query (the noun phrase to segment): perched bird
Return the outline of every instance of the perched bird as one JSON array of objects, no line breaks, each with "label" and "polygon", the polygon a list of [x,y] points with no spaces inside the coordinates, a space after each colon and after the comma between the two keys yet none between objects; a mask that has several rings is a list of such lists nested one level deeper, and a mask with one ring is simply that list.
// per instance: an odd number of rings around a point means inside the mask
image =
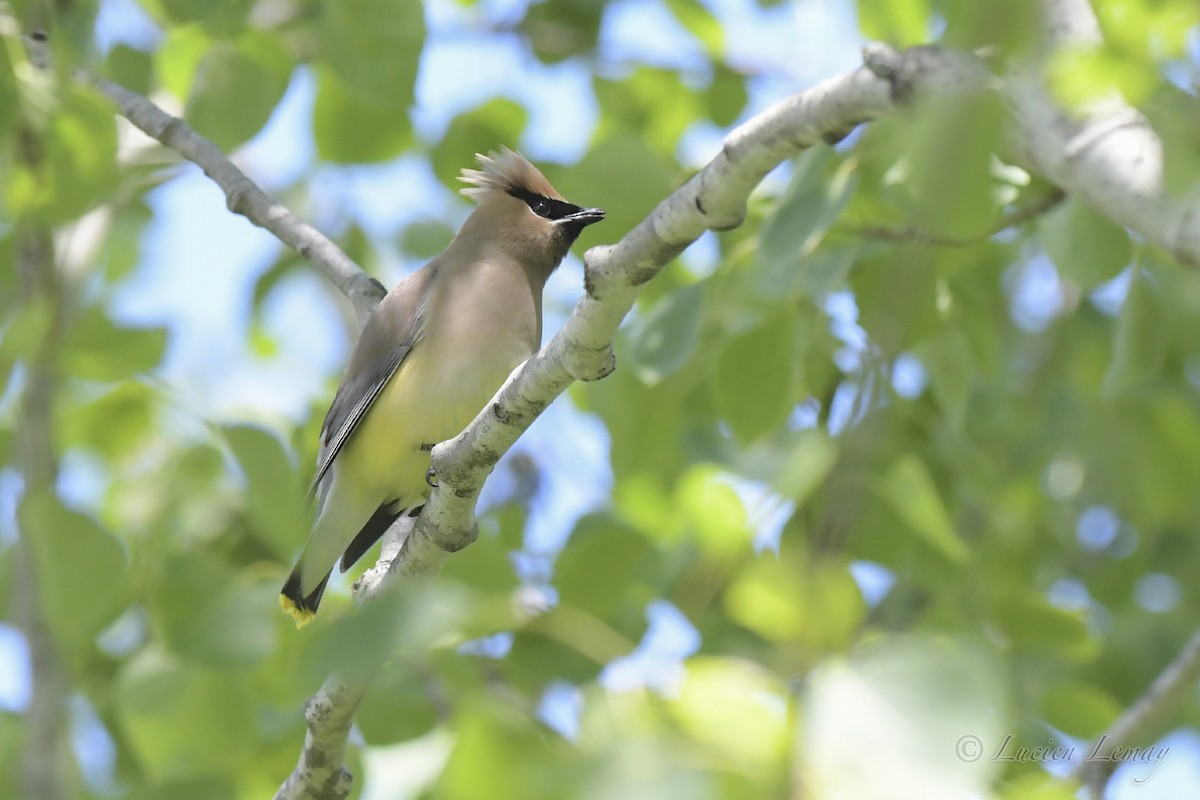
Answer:
[{"label": "perched bird", "polygon": [[461,191],[478,204],[444,252],[393,287],[373,312],[360,336],[323,425],[313,490],[317,500],[316,518],[306,546],[281,590],[280,605],[301,627],[313,618],[335,563],[340,556],[342,572],[355,563],[403,512],[415,513],[429,493],[430,446],[461,433],[512,371],[541,346],[543,287],[583,228],[604,218],[603,210],[569,204],[534,166],[517,152],[504,148],[488,156],[477,155],[481,170],[464,169],[460,180],[473,186]]}]

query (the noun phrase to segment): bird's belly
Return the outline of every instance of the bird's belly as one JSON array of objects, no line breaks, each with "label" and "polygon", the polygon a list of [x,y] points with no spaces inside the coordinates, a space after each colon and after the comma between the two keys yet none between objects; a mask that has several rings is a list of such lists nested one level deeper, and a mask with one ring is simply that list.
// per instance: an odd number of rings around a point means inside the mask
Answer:
[{"label": "bird's belly", "polygon": [[381,500],[400,500],[405,508],[419,504],[429,491],[425,476],[431,464],[430,454],[424,447],[454,437],[474,418],[511,372],[528,354],[502,354],[489,360],[459,359],[457,368],[448,367],[446,358],[430,357],[431,348],[418,346],[409,355],[377,398],[339,460],[355,474],[361,476],[380,493]]}]

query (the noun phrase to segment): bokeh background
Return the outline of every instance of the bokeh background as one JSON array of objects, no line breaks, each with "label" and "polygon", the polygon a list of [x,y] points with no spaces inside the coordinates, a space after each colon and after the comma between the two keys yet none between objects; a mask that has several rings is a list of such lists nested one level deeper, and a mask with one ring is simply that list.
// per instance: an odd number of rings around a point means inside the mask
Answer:
[{"label": "bokeh background", "polygon": [[[303,1],[89,0],[1,3],[0,116],[4,202],[0,238],[0,796],[28,797],[30,760],[49,765],[65,798],[246,798],[270,796],[295,763],[303,736],[302,705],[331,667],[383,648],[395,653],[360,712],[349,763],[361,798],[1074,797],[1073,758],[1017,757],[1018,747],[1087,747],[1148,685],[1199,627],[1200,277],[1012,164],[1002,109],[993,99],[923,106],[785,164],[762,185],[740,230],[703,237],[648,287],[617,342],[618,373],[558,400],[499,466],[483,494],[480,541],[451,559],[437,583],[355,618],[345,580],[332,587],[318,622],[297,634],[274,599],[308,526],[304,496],[319,426],[355,334],[346,302],[301,259],[226,208],[218,187],[71,81],[70,68],[84,65],[150,97],[226,149],[256,182],[328,234],[387,286],[441,250],[470,209],[453,178],[477,153],[505,144],[521,148],[571,200],[609,210],[575,250],[616,240],[716,152],[730,128],[785,96],[858,66],[864,41],[991,46],[1005,59],[1029,55],[1037,27],[1032,3],[715,0]],[[1191,2],[1098,2],[1109,45],[1059,61],[1050,79],[1065,104],[1116,87],[1148,114],[1167,143],[1174,191],[1197,185],[1198,11]],[[1117,769],[1112,798],[1180,798],[1200,793],[1200,713],[1194,686],[1138,740],[1151,750]],[[41,415],[57,458],[47,483],[35,479],[23,441],[37,371],[53,376]],[[547,287],[547,335],[557,329],[581,293],[582,267],[572,256]],[[55,281],[49,287],[17,270],[30,230],[53,231]],[[16,26],[48,28],[56,66],[40,73],[25,62]],[[1044,202],[1049,210],[1007,227],[1003,215]]]}]

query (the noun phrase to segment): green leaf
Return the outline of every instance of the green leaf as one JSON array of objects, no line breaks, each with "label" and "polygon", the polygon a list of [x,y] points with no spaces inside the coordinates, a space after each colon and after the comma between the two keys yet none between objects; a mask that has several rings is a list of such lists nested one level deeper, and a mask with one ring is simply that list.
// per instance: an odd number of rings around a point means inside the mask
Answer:
[{"label": "green leaf", "polygon": [[412,142],[410,121],[405,106],[391,103],[368,103],[357,98],[329,71],[319,69],[317,95],[314,107],[313,129],[319,157],[327,161],[350,163],[367,163],[390,159],[402,153]]},{"label": "green leaf", "polygon": [[207,51],[198,65],[185,108],[185,117],[194,128],[224,150],[231,150],[257,133],[267,121],[286,90],[292,69],[292,61],[286,50],[275,36],[261,31],[246,31],[235,42],[218,42]]},{"label": "green leaf", "polygon": [[1069,681],[1055,684],[1046,691],[1044,702],[1046,721],[1051,725],[1073,736],[1086,739],[1094,738],[1106,730],[1120,715],[1122,707],[1109,693],[1092,684],[1076,681]]},{"label": "green leaf", "polygon": [[439,220],[419,220],[406,226],[401,236],[400,246],[406,254],[419,259],[429,259],[441,253],[452,240],[455,235],[454,229]]},{"label": "green leaf", "polygon": [[1042,216],[1039,226],[1042,243],[1060,273],[1076,282],[1085,292],[1114,277],[1129,264],[1133,256],[1132,244],[1126,231],[1075,198],[1071,198]]},{"label": "green leaf", "polygon": [[20,46],[16,36],[7,36],[0,33],[0,138],[6,141],[14,129],[18,118],[19,96],[16,75],[8,52],[10,48],[19,51]]},{"label": "green leaf", "polygon": [[705,745],[706,752],[736,768],[754,773],[780,773],[784,771],[793,736],[788,717],[778,706],[789,693],[778,678],[753,661],[728,657],[698,657],[688,661],[685,674],[677,696],[669,701],[668,708],[686,734]]},{"label": "green leaf", "polygon": [[716,61],[713,65],[713,78],[704,95],[712,123],[724,127],[734,123],[745,107],[748,100],[746,85],[746,77],[734,71],[724,64]]},{"label": "green leaf", "polygon": [[677,524],[694,537],[704,552],[718,560],[732,561],[749,551],[752,533],[745,507],[721,469],[709,463],[694,464],[679,480],[674,497],[674,507],[678,515]]},{"label": "green leaf", "polygon": [[545,62],[555,63],[574,56],[590,52],[596,46],[602,17],[606,4],[598,0],[558,0],[554,2],[533,3],[528,6],[520,27],[521,32],[526,35],[536,57]]},{"label": "green leaf", "polygon": [[925,44],[930,39],[931,11],[928,0],[857,0],[858,18],[864,37],[869,40],[881,40],[898,47]]},{"label": "green leaf", "polygon": [[1103,379],[1102,392],[1105,397],[1112,398],[1146,383],[1157,377],[1162,370],[1168,342],[1168,308],[1163,301],[1161,289],[1152,273],[1143,267],[1134,270],[1115,330],[1111,358]]},{"label": "green leaf", "polygon": [[633,343],[630,354],[634,371],[645,384],[654,385],[687,363],[696,347],[702,315],[701,305],[704,294],[702,284],[693,284],[676,290],[656,303],[630,334]]},{"label": "green leaf", "polygon": [[142,769],[155,781],[179,780],[228,774],[254,758],[259,731],[254,697],[242,681],[233,675],[195,668],[170,655],[148,648],[125,665],[116,681],[115,709],[135,756]]},{"label": "green leaf", "polygon": [[423,4],[397,0],[324,0],[321,4],[321,61],[332,69],[345,89],[361,105],[391,110],[392,114],[402,114],[413,101],[418,64],[425,37]]},{"label": "green leaf", "polygon": [[702,44],[709,56],[716,60],[722,56],[724,45],[724,34],[720,23],[706,7],[696,0],[666,0],[666,4],[678,21]]},{"label": "green leaf", "polygon": [[163,567],[151,608],[167,642],[172,650],[195,664],[217,667],[232,667],[252,665],[268,658],[277,645],[278,625],[278,584],[270,577],[262,574],[236,573],[225,561],[198,550],[170,555]]},{"label": "green leaf", "polygon": [[[651,576],[647,574],[647,568],[653,564],[653,553],[647,539],[619,521],[599,513],[584,517],[578,522],[569,542],[555,563],[555,584],[562,603],[576,607],[613,624],[613,616],[624,615],[633,598],[641,598],[650,591]],[[639,617],[642,605],[633,600]],[[621,591],[613,591],[614,586],[622,586]],[[633,631],[625,630],[626,635],[634,635]]]},{"label": "green leaf", "polygon": [[149,95],[154,75],[154,62],[149,53],[144,53],[125,44],[116,44],[104,58],[102,73],[107,78],[131,91],[136,91],[140,95]]},{"label": "green leaf", "polygon": [[99,381],[116,381],[153,370],[161,362],[167,346],[168,332],[165,327],[149,327],[141,328],[120,326],[109,317],[105,309],[99,306],[88,306],[72,324],[64,343],[63,360],[66,369],[72,376]]},{"label": "green leaf", "polygon": [[28,496],[20,505],[19,514],[21,528],[32,548],[36,570],[36,581],[41,608],[60,643],[71,649],[84,649],[96,633],[115,618],[126,602],[127,556],[118,540],[91,518],[65,508],[51,495]]},{"label": "green leaf", "polygon": [[1090,632],[1082,613],[1058,608],[1037,597],[1010,592],[1001,594],[990,602],[990,614],[998,629],[1006,638],[1011,646],[1020,650],[1052,655],[1069,661],[1088,662],[1099,652],[1100,643]]},{"label": "green leaf", "polygon": [[432,166],[437,177],[446,185],[461,189],[462,185],[457,179],[463,167],[474,167],[474,153],[481,151],[491,151],[502,145],[515,147],[525,128],[527,120],[527,111],[519,103],[503,98],[495,98],[472,110],[456,116],[432,153]]},{"label": "green leaf", "polygon": [[847,161],[835,166],[836,155],[830,146],[819,145],[811,148],[796,160],[796,170],[790,185],[771,215],[762,226],[757,259],[766,270],[794,270],[800,258],[814,251],[831,224],[836,220],[854,192],[856,185],[852,162]]},{"label": "green leaf", "polygon": [[792,314],[782,313],[766,320],[760,325],[728,340],[718,357],[712,379],[718,410],[737,438],[744,443],[749,443],[779,428],[794,406],[793,378],[796,358],[796,323]]},{"label": "green leaf", "polygon": [[792,500],[799,506],[804,504],[822,484],[837,462],[839,446],[822,431],[805,431],[791,447],[784,463],[772,482],[772,488],[779,494]]},{"label": "green leaf", "polygon": [[311,522],[301,480],[290,455],[276,437],[264,429],[252,426],[228,426],[223,429],[225,439],[242,468],[246,481],[245,502],[252,533],[282,560],[289,560],[307,536]]},{"label": "green leaf", "polygon": [[824,558],[808,565],[785,551],[786,560],[769,553],[760,554],[736,575],[724,595],[724,607],[732,620],[771,642],[800,644],[810,652],[826,652],[843,648],[853,640],[867,608],[846,563]]},{"label": "green leaf", "polygon": [[961,330],[947,329],[936,338],[919,344],[912,350],[928,371],[933,392],[950,426],[957,431],[964,430],[976,373],[976,364],[969,344]]},{"label": "green leaf", "polygon": [[82,401],[76,406],[70,406],[57,422],[62,434],[62,441],[66,447],[78,447],[90,449],[117,463],[145,443],[154,423],[160,398],[153,388],[139,381],[122,381],[99,396]]},{"label": "green leaf", "polygon": [[409,664],[389,662],[373,677],[369,688],[355,714],[355,724],[368,745],[377,746],[410,740],[427,734],[438,722],[439,711],[436,699],[444,689],[436,684],[438,676],[415,669]]},{"label": "green leaf", "polygon": [[214,31],[235,31],[244,21],[246,16],[254,6],[254,0],[221,0],[217,3],[210,0],[147,0],[150,4],[159,6],[162,12],[171,22],[182,23],[201,22]]},{"label": "green leaf", "polygon": [[181,100],[188,98],[200,64],[211,45],[211,41],[200,26],[169,27],[165,39],[155,53],[155,62],[159,82],[169,91]]},{"label": "green leaf", "polygon": [[7,201],[14,217],[29,215],[50,225],[67,222],[108,201],[118,180],[115,119],[109,104],[85,87],[70,83],[63,88],[57,107],[51,116],[41,137],[41,156],[36,165],[22,167],[6,189]]},{"label": "green leaf", "polygon": [[968,558],[968,550],[955,531],[949,515],[933,480],[925,466],[916,454],[905,454],[895,461],[884,480],[881,489],[884,498],[889,501],[896,514],[904,521],[911,532],[927,545],[952,562],[961,564]]}]

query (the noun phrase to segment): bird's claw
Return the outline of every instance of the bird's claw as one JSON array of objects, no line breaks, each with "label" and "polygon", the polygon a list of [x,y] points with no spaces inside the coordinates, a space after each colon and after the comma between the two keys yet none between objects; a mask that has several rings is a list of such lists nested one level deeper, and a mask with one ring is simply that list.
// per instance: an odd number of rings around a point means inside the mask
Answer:
[{"label": "bird's claw", "polygon": [[433,488],[438,488],[438,483],[436,478],[436,474],[432,466],[425,472],[425,480],[428,485]]}]

